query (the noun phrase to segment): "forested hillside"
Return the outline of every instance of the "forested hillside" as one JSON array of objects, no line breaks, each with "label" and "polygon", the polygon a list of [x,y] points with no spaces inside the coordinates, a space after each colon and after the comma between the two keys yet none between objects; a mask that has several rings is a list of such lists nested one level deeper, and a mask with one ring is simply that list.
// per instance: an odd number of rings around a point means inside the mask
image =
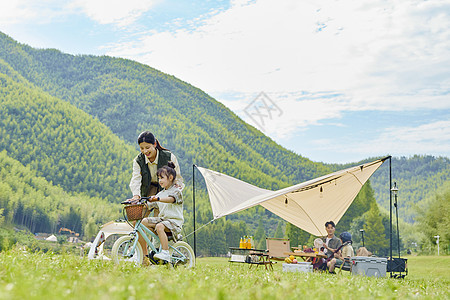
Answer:
[{"label": "forested hillside", "polygon": [[[418,209],[427,205],[430,199],[434,197],[450,179],[450,159],[446,157],[421,156],[416,155],[408,158],[404,157],[392,157],[392,181],[396,183],[399,190],[398,195],[399,217],[409,223],[414,223],[417,215]],[[389,159],[372,175],[370,180],[378,204],[386,210],[389,209]],[[332,169],[337,170],[357,164],[372,161],[376,158],[371,158],[355,163],[343,165],[329,165]]]},{"label": "forested hillside", "polygon": [[0,104],[0,150],[6,150],[9,155],[37,172],[41,176],[70,192],[86,193],[91,196],[101,197],[117,203],[124,198],[127,192],[127,183],[129,179],[129,164],[135,153],[133,148],[112,134],[108,128],[93,117],[65,102],[28,85],[13,81],[8,77],[0,73],[0,96],[2,100]]},{"label": "forested hillside", "polygon": [[[72,56],[53,49],[36,49],[18,43],[0,32],[0,150],[2,154],[0,169],[5,182],[2,188],[0,207],[8,221],[24,225],[34,232],[39,230],[50,231],[63,224],[91,234],[94,223],[100,224],[116,213],[119,218],[118,203],[130,195],[128,185],[131,173],[131,161],[138,152],[136,142],[137,135],[144,130],[151,130],[164,146],[177,155],[186,182],[185,195],[185,225],[187,233],[192,230],[192,163],[215,170],[259,186],[273,190],[314,178],[348,166],[326,164],[313,162],[280,146],[253,127],[245,123],[227,108],[200,90],[174,77],[133,61],[103,56]],[[200,250],[208,254],[220,254],[237,242],[240,235],[254,235],[256,231],[272,236],[278,231],[283,231],[285,222],[259,206],[217,221],[200,231],[198,241]],[[417,189],[436,176],[441,180],[448,176],[448,158],[440,161],[442,168],[435,166],[417,174],[417,184],[412,182],[414,168],[420,169],[421,163],[433,163],[426,157],[419,157],[417,162],[398,161],[409,166],[398,178],[399,188],[411,186],[410,200],[402,199],[399,204],[420,202],[421,195]],[[372,189],[368,186],[342,219],[342,226],[350,226],[354,218],[368,212],[373,201]],[[198,175],[197,221],[199,225],[208,222],[212,216],[208,200]],[[383,170],[375,173],[373,185],[377,202],[385,204],[382,187],[387,177]],[[65,193],[62,197],[70,199],[63,210],[52,206],[59,193]],[[21,186],[26,187],[18,199],[11,195]],[[16,178],[15,168],[30,177]],[[28,217],[13,214],[16,209],[23,209]],[[35,202],[21,200],[32,196]],[[103,208],[106,202],[112,203],[108,209]],[[86,201],[95,206],[84,206]],[[43,222],[35,222],[33,218],[38,218]],[[53,193],[46,195],[48,189]]]},{"label": "forested hillside", "polygon": [[154,132],[164,146],[173,150],[180,157],[182,170],[189,170],[192,163],[216,170],[247,181],[265,188],[275,189],[306,180],[326,173],[330,170],[321,163],[315,163],[281,147],[253,127],[245,123],[227,108],[203,92],[173,77],[141,64],[128,60],[107,57],[79,56],[64,54],[56,50],[38,50],[15,42],[7,36],[0,34],[0,57],[28,81],[54,96],[69,102],[97,118],[111,129],[116,135],[133,144],[141,131],[148,130]]},{"label": "forested hillside", "polygon": [[119,205],[109,203],[102,199],[79,194],[74,195],[63,190],[62,188],[54,186],[42,177],[37,176],[35,171],[8,156],[4,149],[0,154],[0,209],[3,209],[3,213],[6,223],[13,222],[18,225],[22,225],[27,227],[33,232],[45,232],[54,233],[61,227],[70,228],[79,233],[89,236],[94,235],[98,229],[97,224],[101,224],[117,216],[120,210]]},{"label": "forested hillside", "polygon": [[[5,137],[2,148],[8,150],[8,155],[37,170],[38,174],[70,191],[88,193],[92,196],[100,196],[117,202],[129,195],[128,187],[131,159],[136,153],[135,139],[140,131],[148,129],[155,133],[163,145],[176,153],[188,186],[190,186],[192,163],[208,167],[242,179],[265,188],[276,189],[324,174],[330,170],[322,164],[312,162],[280,147],[260,132],[245,123],[221,104],[199,90],[177,79],[140,64],[127,60],[104,57],[66,55],[56,50],[39,50],[17,43],[5,35],[0,35],[0,46],[1,70],[3,74],[3,119],[2,129]],[[211,216],[208,202],[199,200],[199,223],[209,221]],[[250,216],[249,225],[256,226],[260,216]],[[17,148],[27,140],[26,131],[34,142]],[[75,109],[70,103],[90,114],[95,120]],[[117,135],[133,146],[118,142]],[[186,199],[189,204],[190,194],[187,188]],[[104,123],[114,132],[105,131]],[[279,221],[268,221],[273,227]],[[272,214],[266,213],[266,218],[274,218]]]},{"label": "forested hillside", "polygon": [[[50,185],[56,185],[70,193],[85,194],[91,197],[100,197],[114,203],[118,203],[130,195],[128,184],[131,173],[131,159],[138,153],[134,142],[139,132],[146,129],[152,130],[164,146],[170,148],[178,157],[187,185],[185,192],[185,212],[187,233],[192,230],[191,171],[193,162],[243,179],[259,186],[274,189],[326,173],[329,169],[322,164],[314,163],[280,147],[261,133],[243,122],[222,105],[200,91],[170,76],[131,61],[106,57],[80,56],[67,55],[55,50],[37,50],[17,43],[5,35],[0,35],[0,78],[1,82],[0,125],[1,140],[0,149],[5,150],[8,155],[47,180]],[[254,208],[232,217],[228,220],[218,220],[199,233],[198,245],[210,246],[209,241],[218,237],[219,250],[223,252],[230,243],[237,242],[239,235],[253,233],[259,221],[263,219],[268,233],[273,232],[280,219],[261,208]],[[211,220],[212,216],[205,192],[199,189],[197,204],[197,223],[201,225]],[[56,218],[48,216],[52,228],[61,224],[61,215]],[[12,211],[19,207],[19,202],[11,201],[6,208]],[[79,210],[72,211],[86,226],[87,218],[82,217]],[[35,231],[38,227],[25,222],[26,226]],[[239,219],[246,219],[246,224],[239,223]],[[14,217],[7,220],[15,221]]]},{"label": "forested hillside", "polygon": [[[409,158],[403,157],[392,159],[392,180],[397,183],[398,190],[398,198],[399,212],[403,220],[413,223],[420,207],[426,206],[428,203],[427,199],[434,198],[437,192],[441,191],[445,184],[450,181],[450,159],[445,157],[421,156],[417,155]],[[384,208],[389,208],[389,202],[388,179],[388,165],[384,164],[373,176],[371,180],[373,188],[376,194],[378,203]]]}]

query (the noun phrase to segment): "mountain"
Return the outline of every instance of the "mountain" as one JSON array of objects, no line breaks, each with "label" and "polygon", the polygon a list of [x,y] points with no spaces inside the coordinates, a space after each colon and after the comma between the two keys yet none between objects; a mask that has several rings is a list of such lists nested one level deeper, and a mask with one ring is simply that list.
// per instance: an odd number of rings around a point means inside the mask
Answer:
[{"label": "mountain", "polygon": [[[192,229],[192,163],[218,171],[267,189],[278,189],[323,175],[350,165],[326,164],[314,162],[282,147],[253,127],[238,118],[234,113],[202,91],[174,77],[134,61],[104,56],[69,55],[54,49],[37,49],[18,43],[0,32],[0,151],[5,158],[0,164],[3,178],[16,178],[13,169],[2,166],[9,160],[43,184],[29,186],[27,194],[40,195],[49,189],[58,189],[58,193],[64,191],[66,197],[84,202],[98,203],[98,208],[90,207],[91,215],[74,200],[66,203],[68,212],[59,216],[45,205],[40,211],[48,213],[48,221],[55,226],[71,216],[85,224],[100,223],[103,209],[108,219],[113,214],[119,215],[117,203],[130,196],[128,185],[131,174],[131,161],[138,152],[136,138],[141,131],[148,130],[153,132],[164,147],[171,149],[178,157],[186,185],[184,189],[187,233]],[[407,165],[408,171],[402,171],[396,179],[403,194],[410,187],[409,196],[400,198],[400,206],[411,207],[408,203],[421,203],[422,199],[433,193],[433,180],[437,183],[448,179],[449,162],[447,158],[416,157],[418,159],[392,158],[395,168]],[[280,219],[262,208],[254,208],[218,221],[204,229],[204,238],[198,242],[208,247],[208,241],[216,235],[224,235],[232,230],[225,245],[231,245],[232,235],[254,233],[261,218],[269,235],[273,235]],[[199,182],[196,207],[198,225],[212,219],[209,203],[200,178],[196,176]],[[387,173],[381,169],[374,174],[372,184],[379,204],[386,206],[383,184]],[[14,209],[20,206],[18,200],[11,200],[12,206],[8,207],[6,195],[0,203],[0,208]],[[110,203],[112,210],[104,210],[105,203]],[[12,190],[13,183],[9,182],[5,190]],[[365,212],[352,206],[349,211]],[[428,187],[425,192],[417,191],[424,186]],[[245,224],[234,222],[245,219]],[[17,179],[19,185],[27,184]],[[417,174],[413,170],[423,170]],[[363,198],[357,203],[365,203]]]},{"label": "mountain", "polygon": [[[179,158],[182,170],[190,170],[193,163],[222,172],[258,185],[265,188],[275,189],[306,180],[326,173],[330,170],[323,164],[312,162],[278,145],[259,131],[244,122],[224,106],[200,90],[173,77],[133,61],[108,57],[82,56],[67,55],[52,49],[45,50],[33,48],[17,43],[5,35],[0,35],[0,57],[26,80],[50,95],[68,102],[93,116],[111,129],[114,134],[133,145],[138,135],[143,130],[151,130],[164,146],[174,151]],[[184,175],[189,179],[190,174],[185,171]]]},{"label": "mountain", "polygon": [[[131,61],[109,57],[71,56],[52,49],[44,50],[36,49],[17,43],[5,35],[0,34],[0,150],[4,150],[7,156],[33,171],[37,176],[75,196],[99,197],[113,203],[118,203],[130,195],[128,185],[131,174],[131,160],[138,153],[135,140],[139,132],[148,129],[154,132],[164,146],[172,150],[178,157],[187,185],[185,192],[185,215],[187,233],[192,229],[191,172],[193,163],[223,172],[263,187],[275,189],[327,173],[329,169],[325,165],[307,160],[279,146],[261,133],[241,120],[227,108],[199,90],[179,80],[148,67]],[[256,208],[241,214],[238,218],[245,219],[251,233],[261,217],[270,231],[277,226],[279,219],[269,212]],[[197,190],[197,222],[201,224],[210,220],[212,216],[206,193],[202,190]],[[231,226],[227,219],[209,227],[220,231]],[[10,212],[19,207],[18,202],[11,201]],[[50,218],[55,226],[61,222],[59,218]],[[83,218],[73,207],[78,219]],[[35,187],[34,193],[40,193],[39,187]]]}]

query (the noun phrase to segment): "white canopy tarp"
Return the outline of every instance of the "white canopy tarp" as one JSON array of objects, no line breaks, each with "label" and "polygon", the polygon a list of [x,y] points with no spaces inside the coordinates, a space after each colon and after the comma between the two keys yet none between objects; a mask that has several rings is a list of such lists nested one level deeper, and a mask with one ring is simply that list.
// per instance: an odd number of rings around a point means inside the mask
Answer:
[{"label": "white canopy tarp", "polygon": [[203,176],[205,180],[211,204],[214,218],[215,219],[255,206],[260,205],[294,225],[316,236],[322,236],[327,235],[324,226],[325,222],[332,220],[337,224],[353,201],[364,184],[369,178],[388,157],[372,162],[352,167],[276,191],[272,191],[260,188],[230,176],[201,167],[197,167]]}]

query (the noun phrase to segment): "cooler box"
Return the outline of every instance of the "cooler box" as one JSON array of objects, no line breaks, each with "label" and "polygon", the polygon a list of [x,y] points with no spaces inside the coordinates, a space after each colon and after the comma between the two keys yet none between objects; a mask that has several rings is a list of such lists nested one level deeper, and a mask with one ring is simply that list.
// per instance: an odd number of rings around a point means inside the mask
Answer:
[{"label": "cooler box", "polygon": [[246,262],[246,261],[247,256],[246,255],[232,254],[231,255],[229,261],[230,262],[242,262],[242,263]]},{"label": "cooler box", "polygon": [[372,277],[386,277],[387,262],[387,258],[375,257],[368,257],[358,256],[356,257],[351,257],[352,267],[352,275],[362,275]]},{"label": "cooler box", "polygon": [[313,267],[311,263],[312,262],[298,262],[300,263],[292,264],[284,263],[282,264],[282,268],[283,272],[303,272],[308,273],[313,271]]}]

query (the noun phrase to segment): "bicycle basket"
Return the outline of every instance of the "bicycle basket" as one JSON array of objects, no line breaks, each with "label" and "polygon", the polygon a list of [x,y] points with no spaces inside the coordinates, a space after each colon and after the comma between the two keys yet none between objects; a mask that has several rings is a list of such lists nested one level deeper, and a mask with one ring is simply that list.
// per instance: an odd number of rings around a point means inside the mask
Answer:
[{"label": "bicycle basket", "polygon": [[142,219],[147,216],[148,216],[149,212],[147,206],[144,204],[136,204],[134,205],[129,205],[124,207],[128,221],[133,221]]}]

